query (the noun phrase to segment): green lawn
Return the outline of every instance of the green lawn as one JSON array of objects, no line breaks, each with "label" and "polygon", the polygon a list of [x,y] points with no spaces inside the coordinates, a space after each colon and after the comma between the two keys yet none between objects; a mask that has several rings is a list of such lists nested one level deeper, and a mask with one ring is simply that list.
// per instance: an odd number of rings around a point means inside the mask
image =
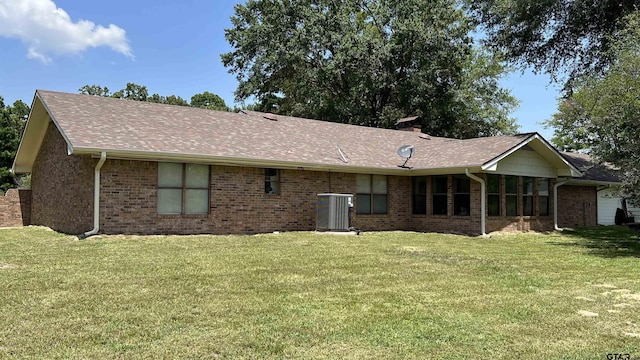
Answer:
[{"label": "green lawn", "polygon": [[310,358],[569,359],[606,359],[608,353],[628,353],[640,359],[640,241],[624,228],[589,228],[557,234],[511,234],[486,238],[400,232],[363,233],[359,236],[339,236],[308,233],[289,233],[253,236],[99,236],[83,240],[35,227],[0,230],[0,358]]}]

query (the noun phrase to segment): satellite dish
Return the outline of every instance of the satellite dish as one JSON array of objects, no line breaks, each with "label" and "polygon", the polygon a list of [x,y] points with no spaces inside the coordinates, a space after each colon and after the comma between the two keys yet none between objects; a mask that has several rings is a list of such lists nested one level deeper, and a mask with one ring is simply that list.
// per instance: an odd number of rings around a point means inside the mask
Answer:
[{"label": "satellite dish", "polygon": [[398,155],[403,158],[407,159],[411,158],[414,153],[414,149],[415,149],[413,145],[402,145],[397,151]]},{"label": "satellite dish", "polygon": [[409,159],[413,156],[415,151],[415,147],[412,145],[403,145],[397,150],[397,154],[401,157],[405,159],[405,161],[402,165],[398,165],[398,167],[409,169],[411,169],[412,168],[406,165]]}]

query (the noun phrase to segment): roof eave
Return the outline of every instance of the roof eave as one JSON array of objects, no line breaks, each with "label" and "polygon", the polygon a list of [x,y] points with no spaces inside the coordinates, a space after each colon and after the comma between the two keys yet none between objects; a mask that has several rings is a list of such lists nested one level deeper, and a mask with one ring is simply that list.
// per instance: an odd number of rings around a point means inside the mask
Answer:
[{"label": "roof eave", "polygon": [[189,162],[196,163],[254,167],[305,170],[342,172],[347,173],[359,173],[406,176],[434,175],[464,173],[467,168],[473,172],[481,172],[480,166],[474,166],[439,168],[413,168],[356,166],[346,163],[340,164],[315,163],[296,161],[289,161],[266,159],[217,156],[196,154],[174,153],[146,151],[138,151],[81,147],[75,147],[75,154],[82,155],[90,155],[97,158],[102,151],[107,152],[107,159],[115,159],[147,161]]},{"label": "roof eave", "polygon": [[10,172],[17,174],[28,173],[32,171],[32,167],[45,135],[49,119],[53,122],[61,136],[62,136],[67,146],[67,151],[70,156],[74,151],[73,146],[69,139],[66,135],[48,107],[39,94],[38,90],[36,90],[22,136]]}]

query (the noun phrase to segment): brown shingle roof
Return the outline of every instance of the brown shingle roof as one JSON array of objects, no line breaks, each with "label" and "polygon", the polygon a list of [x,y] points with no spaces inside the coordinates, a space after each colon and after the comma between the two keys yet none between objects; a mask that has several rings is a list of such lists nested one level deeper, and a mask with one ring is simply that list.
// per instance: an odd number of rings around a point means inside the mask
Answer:
[{"label": "brown shingle roof", "polygon": [[[266,119],[262,113],[248,112],[244,114],[75,94],[38,90],[37,94],[70,143],[75,152],[82,153],[96,150],[193,155],[201,157],[247,159],[312,164],[338,168],[342,166],[385,169],[396,169],[403,160],[395,153],[399,146],[407,144],[414,145],[416,153],[406,164],[418,169],[477,167],[516,147],[533,134],[481,138],[462,140],[434,137],[427,139],[420,138],[418,133],[350,125],[278,115],[275,120]],[[338,151],[339,146],[349,162],[344,164]]]},{"label": "brown shingle roof", "polygon": [[616,170],[606,166],[596,163],[589,155],[575,152],[562,152],[562,155],[577,168],[583,173],[583,177],[578,180],[585,181],[593,181],[617,183],[621,181]]}]

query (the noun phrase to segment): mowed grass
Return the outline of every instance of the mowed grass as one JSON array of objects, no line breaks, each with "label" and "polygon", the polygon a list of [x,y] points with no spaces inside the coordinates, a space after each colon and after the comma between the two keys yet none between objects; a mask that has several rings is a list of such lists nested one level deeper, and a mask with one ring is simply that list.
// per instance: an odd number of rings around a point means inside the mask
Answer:
[{"label": "mowed grass", "polygon": [[402,232],[364,233],[357,237],[308,233],[290,233],[250,236],[99,236],[83,240],[36,227],[0,230],[0,358],[312,358],[563,359],[605,359],[609,353],[627,353],[640,358],[640,249],[638,235],[617,227],[584,229],[557,234],[522,234],[498,235],[488,238]]}]

